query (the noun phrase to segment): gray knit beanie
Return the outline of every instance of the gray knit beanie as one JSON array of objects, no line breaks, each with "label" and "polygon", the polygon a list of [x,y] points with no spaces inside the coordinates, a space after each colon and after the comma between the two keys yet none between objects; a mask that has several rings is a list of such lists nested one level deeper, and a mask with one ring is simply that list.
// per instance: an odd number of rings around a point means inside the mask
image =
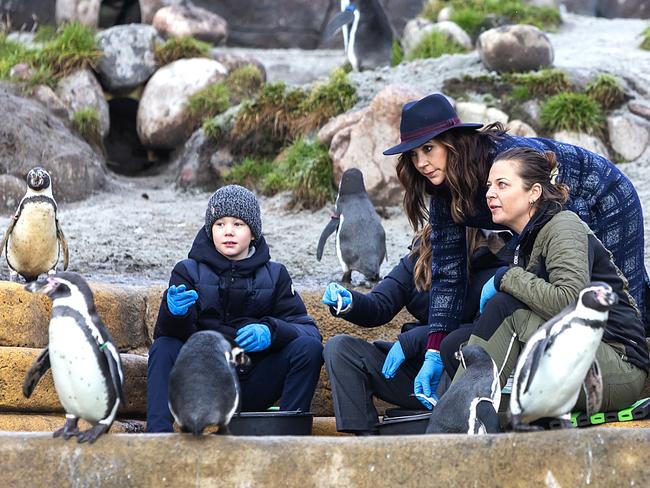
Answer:
[{"label": "gray knit beanie", "polygon": [[245,222],[251,230],[252,234],[255,239],[259,239],[262,234],[261,212],[258,200],[252,192],[242,186],[236,185],[227,185],[214,192],[208,203],[205,216],[205,229],[209,237],[212,238],[211,230],[215,221],[224,217],[233,217],[238,218]]}]

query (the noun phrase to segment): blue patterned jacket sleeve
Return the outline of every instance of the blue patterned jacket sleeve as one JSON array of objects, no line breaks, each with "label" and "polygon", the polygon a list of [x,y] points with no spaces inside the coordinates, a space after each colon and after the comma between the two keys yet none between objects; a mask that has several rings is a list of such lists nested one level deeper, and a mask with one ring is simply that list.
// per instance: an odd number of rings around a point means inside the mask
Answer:
[{"label": "blue patterned jacket sleeve", "polygon": [[430,220],[432,227],[430,238],[432,246],[432,283],[429,298],[429,332],[451,332],[457,328],[463,310],[467,277],[466,234],[465,227],[455,223],[452,218],[449,200],[441,198],[432,197],[430,207]]}]

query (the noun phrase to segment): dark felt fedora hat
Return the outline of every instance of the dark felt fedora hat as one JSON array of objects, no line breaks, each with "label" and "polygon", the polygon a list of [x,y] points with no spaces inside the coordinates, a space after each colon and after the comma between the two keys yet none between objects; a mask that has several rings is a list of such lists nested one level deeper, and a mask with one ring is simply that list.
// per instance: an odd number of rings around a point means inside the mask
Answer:
[{"label": "dark felt fedora hat", "polygon": [[383,155],[392,155],[409,151],[420,146],[426,142],[449,129],[461,127],[478,128],[484,124],[472,123],[462,123],[454,109],[444,95],[436,93],[416,101],[406,103],[402,110],[400,129],[400,135],[401,143],[384,151]]}]

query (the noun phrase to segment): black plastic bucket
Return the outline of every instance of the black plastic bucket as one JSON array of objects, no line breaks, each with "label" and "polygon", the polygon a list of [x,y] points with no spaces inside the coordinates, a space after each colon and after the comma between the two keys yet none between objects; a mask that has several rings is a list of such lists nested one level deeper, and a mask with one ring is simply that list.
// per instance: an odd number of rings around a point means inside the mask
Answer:
[{"label": "black plastic bucket", "polygon": [[391,409],[387,410],[382,422],[375,425],[380,435],[411,435],[424,434],[428,425],[431,413],[430,411],[411,410],[401,409]]},{"label": "black plastic bucket", "polygon": [[264,412],[246,412],[236,413],[231,419],[229,426],[232,434],[242,436],[271,436],[294,435],[298,436],[311,435],[313,424],[313,412],[289,411],[266,411]]}]

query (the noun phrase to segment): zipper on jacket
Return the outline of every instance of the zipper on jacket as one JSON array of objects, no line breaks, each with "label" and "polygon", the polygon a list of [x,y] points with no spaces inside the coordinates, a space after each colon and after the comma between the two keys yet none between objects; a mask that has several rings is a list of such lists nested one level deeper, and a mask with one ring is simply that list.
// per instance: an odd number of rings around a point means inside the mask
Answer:
[{"label": "zipper on jacket", "polygon": [[519,259],[519,252],[521,244],[517,244],[517,245],[514,252],[513,264],[516,266],[518,265]]}]

